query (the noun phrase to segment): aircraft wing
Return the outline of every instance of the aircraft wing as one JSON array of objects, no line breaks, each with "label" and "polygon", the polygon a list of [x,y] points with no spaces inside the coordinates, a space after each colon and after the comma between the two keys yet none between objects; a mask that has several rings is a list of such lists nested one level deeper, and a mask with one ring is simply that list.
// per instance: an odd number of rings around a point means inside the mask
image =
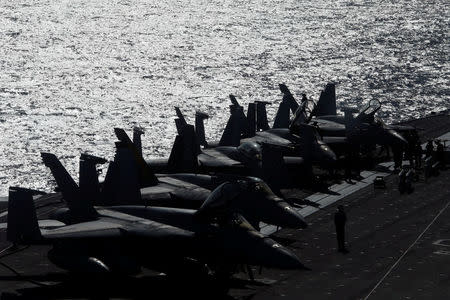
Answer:
[{"label": "aircraft wing", "polygon": [[[128,236],[141,237],[160,240],[168,240],[192,238],[195,234],[193,232],[187,231],[180,228],[150,220],[144,217],[140,217],[135,215],[112,210],[110,209],[98,209],[98,211],[103,217],[110,218],[124,223],[118,224],[121,234],[125,234]],[[145,208],[141,206],[128,206],[130,207],[134,207],[134,210],[145,210]]]},{"label": "aircraft wing", "polygon": [[[167,239],[181,239],[190,238],[194,235],[191,232],[175,227],[117,212],[108,212],[113,215],[108,217],[120,219],[117,223],[113,222],[100,220],[80,223],[49,230],[41,230],[43,237],[48,240],[95,239],[110,238],[120,238],[128,236],[147,238],[156,240]],[[127,215],[127,219],[122,217]]]},{"label": "aircraft wing", "polygon": [[56,239],[75,239],[98,238],[105,238],[120,237],[125,233],[121,224],[114,223],[101,221],[90,221],[66,226],[54,229],[42,230],[41,229],[42,235],[45,239],[53,240]]},{"label": "aircraft wing", "polygon": [[[66,224],[56,220],[38,220],[39,227],[42,229],[56,228],[66,226]],[[7,223],[0,223],[0,229],[6,229],[7,227]]]},{"label": "aircraft wing", "polygon": [[211,167],[226,167],[240,165],[242,164],[238,161],[234,160],[223,154],[219,152],[212,149],[207,152],[209,153],[202,153],[198,155],[198,159],[201,164],[201,165]]},{"label": "aircraft wing", "polygon": [[262,132],[257,132],[256,136],[252,138],[255,141],[259,143],[264,143],[276,146],[285,147],[293,147],[294,145],[292,142],[284,138],[278,136],[268,131],[260,131]]}]

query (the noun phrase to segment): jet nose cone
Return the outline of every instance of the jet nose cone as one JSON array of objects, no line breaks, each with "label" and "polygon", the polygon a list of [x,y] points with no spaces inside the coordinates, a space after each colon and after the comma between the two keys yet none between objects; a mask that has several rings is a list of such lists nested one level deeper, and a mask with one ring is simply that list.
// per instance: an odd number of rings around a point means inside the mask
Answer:
[{"label": "jet nose cone", "polygon": [[332,163],[336,162],[337,158],[336,154],[332,151],[330,147],[326,145],[322,145],[321,148],[323,154],[322,155],[324,156],[324,160],[327,162]]},{"label": "jet nose cone", "polygon": [[388,129],[387,132],[389,138],[388,138],[390,143],[400,145],[406,145],[408,144],[407,140],[396,131],[392,129]]},{"label": "jet nose cone", "polygon": [[302,228],[307,228],[308,226],[305,220],[301,214],[297,212],[294,208],[285,202],[281,203],[280,204],[284,212],[283,215],[283,223],[281,227],[297,229]]},{"label": "jet nose cone", "polygon": [[259,207],[264,207],[259,215],[259,216],[264,223],[275,225],[284,228],[290,228],[294,229],[305,228],[308,226],[305,220],[301,214],[297,212],[294,208],[281,198],[273,196],[265,199],[266,201],[262,201],[259,203],[263,204]]},{"label": "jet nose cone", "polygon": [[298,257],[294,253],[283,246],[277,243],[273,240],[267,237],[265,241],[267,251],[266,255],[271,258],[268,267],[291,270],[298,269],[308,269],[303,265]]},{"label": "jet nose cone", "polygon": [[322,165],[329,165],[333,164],[337,161],[337,157],[333,150],[327,145],[323,143],[318,143],[313,152],[313,159],[318,162]]}]

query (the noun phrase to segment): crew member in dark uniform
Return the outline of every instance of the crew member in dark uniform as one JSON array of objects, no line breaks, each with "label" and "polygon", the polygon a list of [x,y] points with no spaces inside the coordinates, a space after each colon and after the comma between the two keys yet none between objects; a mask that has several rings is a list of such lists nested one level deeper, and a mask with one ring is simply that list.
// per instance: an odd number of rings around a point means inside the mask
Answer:
[{"label": "crew member in dark uniform", "polygon": [[337,211],[334,216],[334,220],[335,224],[337,237],[338,247],[338,252],[346,253],[350,252],[346,249],[345,244],[345,224],[347,219],[344,211],[344,207],[340,204],[337,208]]},{"label": "crew member in dark uniform", "polygon": [[437,139],[436,144],[436,159],[439,163],[441,168],[444,169],[445,167],[445,161],[444,146],[439,139],[438,141]]},{"label": "crew member in dark uniform", "polygon": [[432,156],[434,149],[433,143],[432,140],[428,140],[426,147],[425,154],[425,155],[427,158]]},{"label": "crew member in dark uniform", "polygon": [[421,167],[421,166],[423,150],[421,146],[420,140],[419,139],[416,143],[414,153],[415,161],[415,165],[416,169],[422,168]]}]

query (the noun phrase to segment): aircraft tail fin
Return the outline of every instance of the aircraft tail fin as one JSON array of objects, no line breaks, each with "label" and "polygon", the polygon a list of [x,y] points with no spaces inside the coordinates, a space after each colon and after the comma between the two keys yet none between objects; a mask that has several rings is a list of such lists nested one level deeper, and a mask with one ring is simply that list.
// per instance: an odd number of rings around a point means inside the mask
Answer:
[{"label": "aircraft tail fin", "polygon": [[40,240],[42,237],[37,218],[36,211],[31,191],[23,188],[11,187],[9,189],[8,211],[7,220],[7,240],[13,243],[21,243],[28,244]]},{"label": "aircraft tail fin", "polygon": [[79,187],[82,199],[90,199],[90,203],[95,203],[100,200],[101,195],[100,186],[98,178],[98,174],[96,166],[99,164],[103,164],[107,162],[105,159],[91,155],[85,154],[81,154],[80,158],[79,181]]},{"label": "aircraft tail fin", "polygon": [[237,100],[235,96],[231,94],[230,93],[229,97],[231,101],[233,106],[240,106],[240,105]]},{"label": "aircraft tail fin", "polygon": [[182,120],[178,118],[176,118],[175,121],[176,128],[177,130],[177,134],[181,134],[182,131],[184,126],[186,126],[186,124],[184,124]]},{"label": "aircraft tail fin", "polygon": [[134,144],[124,130],[120,128],[114,128],[115,133],[118,139],[122,142],[124,146],[128,147],[131,152],[132,153],[138,168],[139,172],[139,176],[140,188],[145,187],[152,186],[158,184],[158,180],[153,171],[147,164],[141,154],[136,148]]},{"label": "aircraft tail fin", "polygon": [[336,101],[335,84],[331,83],[328,83],[322,92],[321,92],[319,100],[316,107],[315,114],[317,116],[331,115],[335,115],[337,114],[336,105]]},{"label": "aircraft tail fin", "polygon": [[270,103],[269,102],[263,101],[255,101],[256,105],[256,115],[257,123],[256,121],[257,126],[257,130],[266,130],[270,129],[268,122],[267,116],[266,105]]},{"label": "aircraft tail fin", "polygon": [[195,171],[198,167],[198,159],[197,157],[200,152],[200,147],[198,143],[194,128],[192,125],[185,125],[181,130],[181,132],[176,136],[175,141],[170,154],[168,162],[168,167],[170,171],[175,172],[191,172]]},{"label": "aircraft tail fin", "polygon": [[236,99],[234,95],[230,95],[232,105],[230,105],[230,116],[224,131],[219,142],[219,146],[239,146],[241,137],[242,136],[248,137],[250,133],[249,126],[249,122],[245,114],[242,106],[240,106]]},{"label": "aircraft tail fin", "polygon": [[289,127],[290,117],[290,106],[288,102],[283,100],[280,104],[274,120],[273,128],[287,128]]},{"label": "aircraft tail fin", "polygon": [[195,132],[198,139],[199,144],[205,147],[208,147],[208,144],[206,140],[205,135],[204,120],[209,118],[209,115],[205,113],[198,111],[196,111],[195,118]]},{"label": "aircraft tail fin", "polygon": [[187,122],[184,116],[179,107],[175,106],[175,110],[177,115],[177,119],[178,117],[181,121],[183,125],[187,125]]},{"label": "aircraft tail fin", "polygon": [[[95,209],[93,207],[92,197],[83,197],[78,186],[59,160],[54,154],[42,152],[41,155],[43,161],[46,166],[50,168],[52,174],[62,194],[64,201],[66,202],[69,209],[74,220],[84,220],[95,219],[96,215]],[[81,168],[83,178],[86,174]]]},{"label": "aircraft tail fin", "polygon": [[245,137],[251,137],[255,136],[256,132],[256,104],[254,103],[249,103],[248,106],[247,115],[248,131],[248,135]]},{"label": "aircraft tail fin", "polygon": [[176,113],[177,115],[177,119],[175,119],[175,122],[178,134],[182,131],[182,128],[187,125],[187,122],[182,112],[181,112],[180,108],[175,106]]},{"label": "aircraft tail fin", "polygon": [[243,108],[238,102],[235,96],[230,94],[229,96],[232,103],[230,107],[230,111],[231,113],[236,115],[236,119],[239,123],[239,127],[240,133],[241,134],[246,137],[250,136],[251,132],[249,128],[249,121],[246,116],[244,112]]},{"label": "aircraft tail fin", "polygon": [[231,105],[230,108],[231,113],[228,121],[224,131],[219,142],[219,146],[239,146],[241,133],[240,110],[242,113],[242,107],[238,106]]},{"label": "aircraft tail fin", "polygon": [[103,205],[130,204],[141,204],[140,185],[140,174],[139,169],[140,167],[135,157],[135,152],[130,148],[128,143],[121,141],[115,143],[116,147],[116,152],[113,160],[110,164],[105,179],[102,192],[102,197]]},{"label": "aircraft tail fin", "polygon": [[138,127],[134,127],[133,130],[133,143],[136,149],[138,155],[142,156],[142,146],[141,135],[145,134],[144,133],[144,131],[142,128]]},{"label": "aircraft tail fin", "polygon": [[279,84],[280,91],[283,93],[283,102],[289,103],[288,104],[293,114],[295,114],[297,110],[299,105],[292,94],[288,88],[285,84]]}]

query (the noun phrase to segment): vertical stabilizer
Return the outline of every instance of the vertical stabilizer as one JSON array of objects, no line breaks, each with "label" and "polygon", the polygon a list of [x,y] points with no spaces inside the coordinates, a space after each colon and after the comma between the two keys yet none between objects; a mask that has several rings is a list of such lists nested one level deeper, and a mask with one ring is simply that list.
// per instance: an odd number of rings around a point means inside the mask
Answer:
[{"label": "vertical stabilizer", "polygon": [[248,136],[245,137],[251,137],[255,136],[256,132],[256,104],[254,103],[249,103],[248,106],[247,115],[248,131]]},{"label": "vertical stabilizer", "polygon": [[79,185],[81,197],[87,199],[92,203],[96,203],[101,197],[99,180],[98,179],[98,174],[96,166],[99,164],[103,164],[107,162],[105,159],[91,155],[85,154],[81,154],[80,158],[79,179]]},{"label": "vertical stabilizer", "polygon": [[135,154],[130,148],[128,144],[120,141],[121,142],[116,142],[116,151],[114,161],[110,163],[105,179],[103,190],[103,204],[106,205],[129,204],[142,204],[141,196],[140,195],[139,166],[135,158]]},{"label": "vertical stabilizer", "polygon": [[14,187],[10,187],[9,193],[7,223],[7,240],[14,243],[29,243],[41,239],[41,234],[36,214],[36,210],[34,204],[32,196],[32,192],[26,189]]},{"label": "vertical stabilizer", "polygon": [[50,168],[52,174],[62,194],[64,201],[66,202],[69,209],[74,220],[80,220],[91,219],[95,217],[95,213],[93,207],[93,203],[88,199],[81,196],[80,190],[78,186],[62,164],[61,163],[56,156],[50,153],[46,153],[42,152],[41,155],[43,161],[46,166]]},{"label": "vertical stabilizer", "polygon": [[142,146],[141,135],[145,134],[144,133],[143,129],[138,127],[134,127],[133,130],[133,143],[136,149],[138,155],[142,156]]},{"label": "vertical stabilizer", "polygon": [[183,127],[187,125],[187,122],[184,116],[179,108],[180,107],[175,107],[176,112],[177,116],[177,119],[175,119],[175,122],[178,134],[181,132]]},{"label": "vertical stabilizer", "polygon": [[241,128],[241,113],[243,113],[243,110],[241,106],[237,107],[231,104],[230,109],[230,117],[228,121],[219,143],[220,146],[239,146],[240,142]]},{"label": "vertical stabilizer", "polygon": [[187,122],[183,114],[180,109],[180,108],[175,106],[175,110],[177,115],[177,118],[181,120],[181,124],[183,125],[187,125]]},{"label": "vertical stabilizer", "polygon": [[178,118],[177,118],[173,121],[175,121],[176,128],[177,130],[177,134],[181,134],[182,131],[184,126],[185,126],[187,125],[183,122],[184,121]]},{"label": "vertical stabilizer", "polygon": [[123,129],[119,128],[114,128],[115,133],[117,137],[132,153],[138,168],[139,174],[139,180],[141,188],[151,186],[158,184],[158,180],[151,168],[147,164],[136,148],[131,140]]},{"label": "vertical stabilizer", "polygon": [[[78,186],[57,157],[54,154],[42,152],[41,155],[43,161],[46,166],[49,167],[54,178],[70,211],[71,216],[75,222],[77,221],[95,219],[96,213],[93,207],[92,198],[90,197],[83,197]],[[85,175],[83,171],[83,178]]]},{"label": "vertical stabilizer", "polygon": [[288,102],[283,100],[280,104],[274,121],[273,128],[287,128],[289,127],[290,117],[290,106]]},{"label": "vertical stabilizer", "polygon": [[319,100],[316,107],[315,114],[317,116],[331,115],[335,115],[337,114],[336,107],[336,101],[335,84],[331,83],[328,83],[325,88],[321,93]]},{"label": "vertical stabilizer", "polygon": [[230,107],[230,112],[235,114],[236,119],[239,123],[240,129],[239,127],[240,133],[240,135],[246,137],[250,136],[251,132],[249,128],[249,123],[247,117],[244,112],[243,108],[238,102],[235,96],[230,94],[229,96],[232,103]]},{"label": "vertical stabilizer", "polygon": [[229,95],[230,101],[231,101],[233,106],[240,106],[240,105],[237,100],[235,96],[231,94]]},{"label": "vertical stabilizer", "polygon": [[263,101],[255,101],[256,105],[256,109],[257,129],[258,131],[262,130],[262,131],[270,129],[268,122],[267,116],[266,105],[270,103],[269,102]]},{"label": "vertical stabilizer", "polygon": [[279,84],[280,91],[283,93],[283,102],[284,102],[288,103],[291,110],[294,115],[297,110],[299,105],[292,94],[288,88],[285,84]]},{"label": "vertical stabilizer", "polygon": [[209,118],[209,115],[205,113],[198,111],[196,111],[195,118],[195,132],[198,139],[199,144],[205,147],[208,147],[208,144],[206,140],[205,135],[204,120]]},{"label": "vertical stabilizer", "polygon": [[194,128],[192,125],[187,125],[182,128],[181,133],[176,136],[175,141],[170,154],[168,162],[168,168],[170,172],[194,172],[198,167],[198,161],[197,157],[200,152],[200,147],[197,141]]}]

